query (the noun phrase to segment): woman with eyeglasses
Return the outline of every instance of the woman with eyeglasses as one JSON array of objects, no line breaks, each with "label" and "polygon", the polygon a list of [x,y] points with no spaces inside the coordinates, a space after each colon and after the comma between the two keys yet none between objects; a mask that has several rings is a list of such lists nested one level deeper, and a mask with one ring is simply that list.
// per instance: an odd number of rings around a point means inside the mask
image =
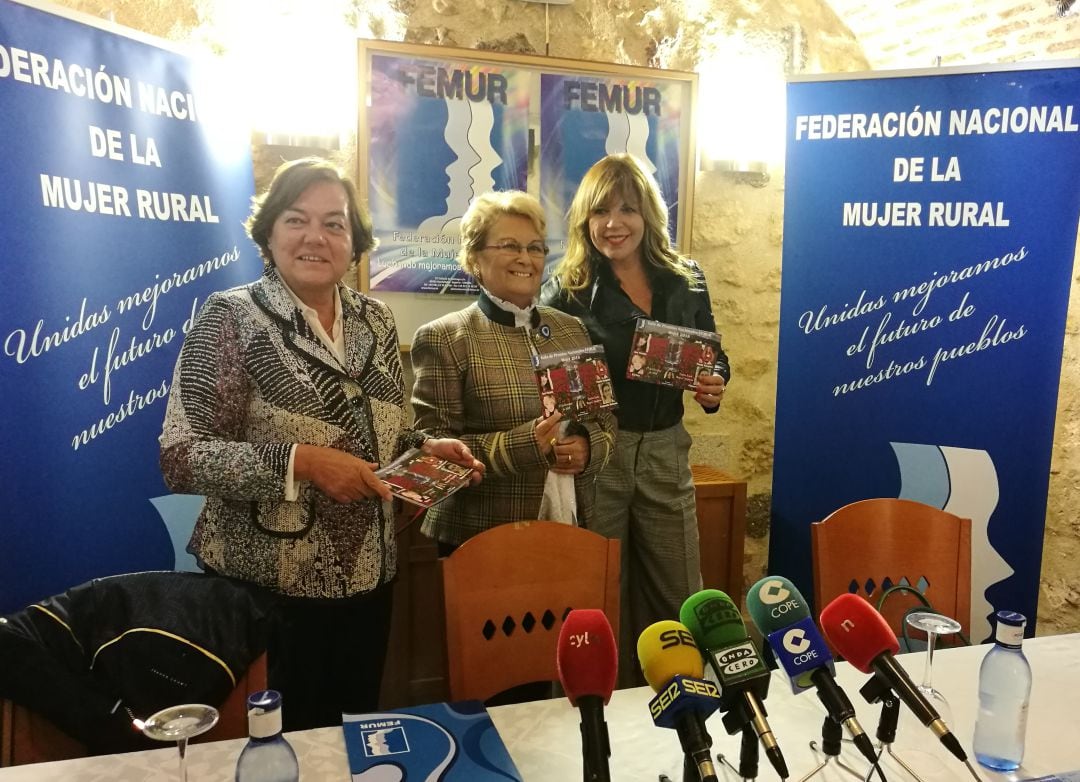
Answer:
[{"label": "woman with eyeglasses", "polygon": [[[695,494],[689,461],[690,437],[683,425],[683,390],[627,378],[644,370],[641,355],[630,358],[636,322],[640,317],[712,332],[716,329],[704,276],[698,264],[677,254],[668,241],[668,211],[656,182],[637,159],[622,153],[602,158],[585,173],[569,209],[567,251],[544,290],[543,301],[583,320],[594,342],[604,346],[618,404],[618,434],[613,459],[597,479],[595,531],[622,541],[622,597],[620,685],[636,684],[633,653],[639,633],[653,622],[678,616],[683,600],[701,588]],[[730,373],[726,354],[720,353],[712,363],[715,369],[700,376],[692,397],[708,414],[718,411]]]},{"label": "woman with eyeglasses", "polygon": [[547,251],[544,239],[546,224],[541,205],[533,196],[517,191],[485,193],[474,200],[462,218],[459,262],[481,287],[477,302],[421,327],[413,339],[411,357],[415,377],[412,400],[417,426],[436,437],[460,438],[486,467],[484,482],[460,491],[427,511],[421,530],[439,543],[440,555],[446,555],[470,537],[496,525],[520,520],[543,519],[589,526],[593,507],[593,481],[608,459],[613,439],[613,418],[606,411],[581,423],[568,422],[557,412],[545,418],[533,358],[538,355],[591,345],[588,334],[579,319],[537,304]]}]

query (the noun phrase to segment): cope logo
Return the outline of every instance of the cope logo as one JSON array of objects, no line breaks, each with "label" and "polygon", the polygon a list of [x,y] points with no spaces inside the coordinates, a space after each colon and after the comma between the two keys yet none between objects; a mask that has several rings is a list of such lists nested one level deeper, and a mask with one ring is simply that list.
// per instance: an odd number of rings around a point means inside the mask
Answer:
[{"label": "cope logo", "polygon": [[781,579],[770,579],[763,584],[758,591],[758,598],[763,606],[770,606],[769,615],[775,619],[781,619],[787,614],[794,612],[805,612],[806,608],[801,602],[801,595],[787,588]]},{"label": "cope logo", "polygon": [[786,601],[791,595],[790,591],[778,580],[769,580],[763,584],[759,591],[759,598],[762,603],[766,605],[774,605]]},{"label": "cope logo", "polygon": [[804,653],[810,648],[811,644],[803,629],[799,628],[794,628],[784,635],[782,639],[782,644],[785,650],[792,654],[797,655]]}]

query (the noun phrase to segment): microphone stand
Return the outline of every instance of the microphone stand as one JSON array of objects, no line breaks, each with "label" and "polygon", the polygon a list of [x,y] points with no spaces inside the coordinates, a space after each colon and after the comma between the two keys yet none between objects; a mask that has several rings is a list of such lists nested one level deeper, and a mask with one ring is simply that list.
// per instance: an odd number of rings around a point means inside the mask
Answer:
[{"label": "microphone stand", "polygon": [[723,754],[718,754],[718,760],[724,765],[736,773],[744,780],[756,780],[758,773],[759,747],[756,733],[751,725],[746,724],[742,730],[739,764],[737,769],[727,760]]},{"label": "microphone stand", "polygon": [[900,702],[885,679],[876,674],[860,689],[860,693],[868,703],[881,703],[881,710],[875,736],[878,740],[878,762],[869,768],[864,778],[864,782],[869,782],[876,768],[883,782],[884,776],[880,766],[881,757],[886,752],[893,759],[918,782],[925,782],[918,774],[893,751],[892,746],[895,740],[899,717]]},{"label": "microphone stand", "polygon": [[604,719],[602,698],[595,695],[579,696],[578,703],[581,714],[580,730],[582,741],[583,771],[583,782],[610,782],[608,759],[611,753],[607,725]]},{"label": "microphone stand", "polygon": [[[748,740],[745,737],[745,730],[750,729],[758,739],[757,729],[764,721],[765,715],[764,706],[756,701],[741,699],[723,716],[722,722],[728,735],[736,734],[740,729],[744,731],[744,742]],[[788,773],[784,759],[778,748],[774,743],[772,752],[766,746],[766,755],[781,779],[787,780]]]},{"label": "microphone stand", "polygon": [[[822,739],[820,751],[824,754],[824,759],[813,769],[797,782],[805,782],[825,768],[834,758],[837,766],[858,779],[863,779],[862,774],[846,764],[839,759],[843,741],[842,725],[827,714],[822,724]],[[810,740],[809,745],[810,749],[816,753],[819,751],[816,741]]]},{"label": "microphone stand", "polygon": [[683,782],[718,782],[718,777],[713,773],[703,777],[699,772],[698,765],[694,760],[689,753],[684,753],[683,776]]}]

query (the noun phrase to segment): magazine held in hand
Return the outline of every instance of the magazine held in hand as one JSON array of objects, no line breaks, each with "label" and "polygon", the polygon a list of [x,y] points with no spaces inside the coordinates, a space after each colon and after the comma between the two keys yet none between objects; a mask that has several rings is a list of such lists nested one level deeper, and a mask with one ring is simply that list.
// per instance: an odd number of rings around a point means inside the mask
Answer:
[{"label": "magazine held in hand", "polygon": [[440,502],[470,483],[471,468],[425,453],[413,447],[385,467],[375,471],[375,475],[388,485],[392,494],[408,502],[423,508],[428,508]]},{"label": "magazine held in hand", "polygon": [[537,382],[543,407],[543,417],[547,418],[557,410],[570,420],[579,420],[593,416],[598,410],[618,407],[616,401],[603,346],[590,346],[534,356]]},{"label": "magazine held in hand", "polygon": [[626,375],[628,379],[686,389],[695,388],[701,376],[716,374],[716,363],[720,354],[721,340],[719,333],[672,325],[639,317],[636,326]]}]

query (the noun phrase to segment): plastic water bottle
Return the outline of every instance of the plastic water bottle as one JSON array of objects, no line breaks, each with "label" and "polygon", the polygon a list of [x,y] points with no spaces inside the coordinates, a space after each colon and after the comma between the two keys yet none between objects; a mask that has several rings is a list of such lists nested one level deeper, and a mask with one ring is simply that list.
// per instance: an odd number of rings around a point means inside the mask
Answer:
[{"label": "plastic water bottle", "polygon": [[236,767],[235,782],[299,782],[299,766],[294,750],[282,734],[282,698],[280,693],[274,690],[266,690],[250,694],[247,700],[249,733],[249,741],[241,753]]},{"label": "plastic water bottle", "polygon": [[973,743],[974,752],[979,763],[991,769],[1008,771],[1017,769],[1023,760],[1028,707],[1032,678],[1030,666],[1022,650],[1022,641],[1026,618],[1017,612],[999,611],[996,615],[995,643],[982,662],[979,677],[979,709]]}]

